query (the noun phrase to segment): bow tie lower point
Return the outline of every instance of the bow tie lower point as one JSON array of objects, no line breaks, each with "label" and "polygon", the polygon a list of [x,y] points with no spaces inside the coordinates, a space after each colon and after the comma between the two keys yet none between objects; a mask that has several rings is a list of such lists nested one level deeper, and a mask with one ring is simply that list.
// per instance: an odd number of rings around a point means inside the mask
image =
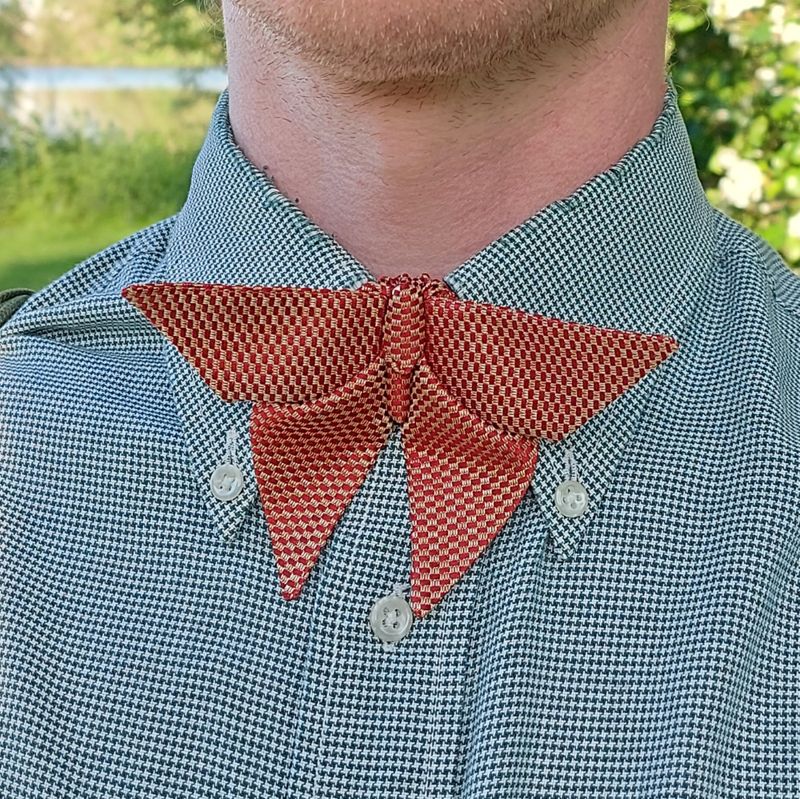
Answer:
[{"label": "bow tie lower point", "polygon": [[366,478],[395,425],[401,425],[411,523],[411,607],[420,619],[439,603],[498,534],[524,496],[535,472],[539,439],[560,440],[604,408],[678,348],[673,337],[596,327],[532,314],[507,307],[462,300],[441,280],[404,274],[367,282],[354,290],[185,283],[133,284],[122,293],[181,353],[222,401],[251,401],[250,436],[256,480],[276,562],[282,598],[297,599],[334,527]]}]

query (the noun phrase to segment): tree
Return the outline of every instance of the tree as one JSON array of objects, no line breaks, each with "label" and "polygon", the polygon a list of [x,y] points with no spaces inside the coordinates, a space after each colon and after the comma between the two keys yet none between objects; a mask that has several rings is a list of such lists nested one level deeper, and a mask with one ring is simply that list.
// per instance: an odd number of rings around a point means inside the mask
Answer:
[{"label": "tree", "polygon": [[157,47],[167,47],[182,53],[202,54],[212,63],[221,63],[223,59],[222,38],[219,34],[217,13],[210,10],[212,6],[204,0],[183,0],[179,2],[172,0],[115,0],[104,5],[113,12],[123,24],[131,30],[142,29],[148,41]]},{"label": "tree", "polygon": [[0,67],[6,66],[21,50],[20,39],[24,17],[19,0],[0,0]]},{"label": "tree", "polygon": [[221,28],[215,15],[204,13],[202,0],[83,0],[79,3],[66,4],[58,0],[41,0],[41,6],[28,22],[29,34],[26,38],[22,60],[34,64],[69,65],[106,65],[135,66],[139,65],[192,66],[219,64],[224,62]]},{"label": "tree", "polygon": [[[21,51],[21,45],[20,38],[24,17],[18,0],[0,0],[0,131],[6,131],[10,129],[11,122],[9,111],[11,100],[12,84],[9,66],[12,61]],[[4,144],[0,140],[0,147]]]},{"label": "tree", "polygon": [[789,264],[800,268],[800,2],[796,0],[711,0],[707,3],[688,0],[673,0],[670,17],[672,70],[703,185],[711,201],[771,243]]}]

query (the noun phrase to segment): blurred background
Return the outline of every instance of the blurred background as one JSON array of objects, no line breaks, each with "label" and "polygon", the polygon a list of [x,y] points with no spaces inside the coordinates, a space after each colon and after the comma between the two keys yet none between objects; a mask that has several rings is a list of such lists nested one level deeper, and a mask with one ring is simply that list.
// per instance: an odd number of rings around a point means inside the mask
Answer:
[{"label": "blurred background", "polygon": [[[38,289],[81,260],[131,232],[177,211],[185,198],[192,164],[203,138],[216,97],[225,85],[224,54],[220,21],[202,10],[201,0],[0,0],[0,288],[23,287]],[[702,0],[695,2],[672,1],[667,53],[703,184],[712,203],[760,234],[779,251],[791,268],[800,272],[800,0]]]}]

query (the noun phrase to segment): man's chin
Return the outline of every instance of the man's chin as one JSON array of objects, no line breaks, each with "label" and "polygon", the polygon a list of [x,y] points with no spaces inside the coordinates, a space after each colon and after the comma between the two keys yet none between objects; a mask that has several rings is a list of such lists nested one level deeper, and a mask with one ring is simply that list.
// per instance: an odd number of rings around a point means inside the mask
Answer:
[{"label": "man's chin", "polygon": [[376,88],[388,86],[447,90],[466,81],[512,75],[526,77],[545,69],[549,59],[558,48],[583,47],[604,25],[618,16],[619,10],[637,0],[559,0],[558,4],[543,0],[508,0],[501,4],[478,0],[344,0],[317,2],[310,0],[226,0],[226,12],[234,14],[234,8],[244,13],[268,40],[264,47],[273,61],[279,50],[290,51],[326,77],[356,88]]}]

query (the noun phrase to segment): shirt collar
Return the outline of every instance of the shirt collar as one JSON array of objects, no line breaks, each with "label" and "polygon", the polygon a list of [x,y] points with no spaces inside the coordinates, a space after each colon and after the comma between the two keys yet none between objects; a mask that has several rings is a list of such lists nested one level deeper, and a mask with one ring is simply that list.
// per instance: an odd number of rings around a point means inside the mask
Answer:
[{"label": "shirt collar", "polygon": [[[716,213],[703,192],[672,77],[667,76],[662,109],[649,134],[635,144],[616,164],[587,181],[566,198],[551,203],[451,271],[444,279],[458,296],[593,325],[673,336],[684,345],[691,335],[691,319],[714,261]],[[353,288],[373,278],[367,269],[315,223],[244,156],[235,143],[229,123],[227,91],[221,94],[206,139],[196,162],[187,202],[176,218],[162,264],[160,280],[236,284]],[[539,460],[531,490],[517,512],[535,503],[548,528],[550,543],[557,557],[569,558],[600,506],[618,462],[638,424],[659,373],[680,367],[680,350],[561,443],[540,441]],[[223,535],[232,537],[258,500],[248,445],[237,447],[246,485],[238,499],[225,503],[213,498],[208,488],[209,475],[224,457],[227,430],[237,431],[240,442],[248,442],[249,405],[224,402],[215,396],[171,345],[164,346],[197,477]],[[556,510],[552,493],[565,474],[565,451],[570,445],[589,498],[589,510],[578,518],[565,518]]]}]

